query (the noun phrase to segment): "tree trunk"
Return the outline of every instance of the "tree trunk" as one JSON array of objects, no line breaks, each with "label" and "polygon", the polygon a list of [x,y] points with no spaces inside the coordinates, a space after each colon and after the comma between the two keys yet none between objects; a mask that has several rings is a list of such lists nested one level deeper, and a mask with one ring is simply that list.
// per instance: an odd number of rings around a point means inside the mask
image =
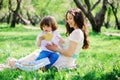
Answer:
[{"label": "tree trunk", "polygon": [[2,9],[3,5],[3,0],[0,0],[0,9]]},{"label": "tree trunk", "polygon": [[9,24],[11,20],[11,13],[9,13],[7,17],[7,24]]},{"label": "tree trunk", "polygon": [[110,26],[109,21],[110,23],[111,11],[112,11],[110,7],[108,7],[107,17],[107,21],[105,22],[104,20],[104,24],[106,28],[109,28]]},{"label": "tree trunk", "polygon": [[119,29],[120,31],[120,25],[117,15],[117,8],[113,9],[112,10],[115,18],[117,29]]},{"label": "tree trunk", "polygon": [[106,7],[108,0],[103,0],[103,4],[101,10],[94,16],[96,17],[93,16],[92,11],[97,5],[101,0],[98,0],[93,6],[92,8],[89,1],[90,0],[85,1],[85,3],[87,7],[85,10],[85,8],[81,3],[79,0],[74,0],[75,4],[76,2],[77,7],[81,9],[86,16],[90,22],[92,26],[92,29],[93,31],[98,33],[101,32],[101,27],[103,24],[105,16],[106,10],[107,10]]},{"label": "tree trunk", "polygon": [[27,10],[27,15],[28,19],[33,26],[35,26],[35,23],[32,19],[28,11]]},{"label": "tree trunk", "polygon": [[17,18],[16,13],[15,11],[13,14],[12,22],[11,23],[11,27],[13,27],[14,28],[16,24],[16,16]]},{"label": "tree trunk", "polygon": [[[120,30],[120,23],[117,16],[117,12],[119,5],[118,4],[110,3],[108,4],[111,6],[113,14],[115,18],[116,25],[118,30]],[[113,6],[116,5],[117,5],[117,7]]]},{"label": "tree trunk", "polygon": [[120,21],[117,26],[118,30],[120,30]]},{"label": "tree trunk", "polygon": [[[20,6],[21,0],[17,0],[17,6],[15,11],[13,11],[13,8],[12,10],[10,5],[10,9],[13,13],[13,15],[11,25],[12,26],[9,26],[14,28],[17,22],[17,18],[18,12],[20,8]],[[11,2],[10,0],[8,1]]]}]

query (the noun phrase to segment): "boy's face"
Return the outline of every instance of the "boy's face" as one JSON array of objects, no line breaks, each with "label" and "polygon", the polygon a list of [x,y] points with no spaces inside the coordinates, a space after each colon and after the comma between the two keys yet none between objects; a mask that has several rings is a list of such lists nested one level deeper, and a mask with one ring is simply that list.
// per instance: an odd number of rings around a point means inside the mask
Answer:
[{"label": "boy's face", "polygon": [[43,25],[43,27],[42,27],[44,32],[51,32],[52,31],[52,27],[47,25]]}]

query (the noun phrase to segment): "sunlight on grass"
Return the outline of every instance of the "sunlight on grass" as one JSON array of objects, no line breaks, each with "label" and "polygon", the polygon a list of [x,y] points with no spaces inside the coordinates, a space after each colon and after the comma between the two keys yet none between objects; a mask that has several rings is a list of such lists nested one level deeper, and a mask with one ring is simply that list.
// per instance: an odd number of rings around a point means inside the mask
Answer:
[{"label": "sunlight on grass", "polygon": [[[92,33],[90,28],[89,37],[90,41],[90,45],[89,49],[86,50],[82,50],[76,61],[77,65],[77,69],[75,70],[64,70],[57,72],[51,69],[48,71],[43,73],[40,70],[35,72],[28,72],[16,70],[13,70],[7,69],[1,72],[0,71],[0,76],[2,80],[13,80],[17,79],[26,80],[26,79],[31,80],[35,79],[36,80],[44,80],[49,79],[54,80],[52,79],[59,80],[117,80],[120,76],[120,69],[118,64],[114,64],[119,60],[120,60],[120,37],[118,36],[109,36],[102,34],[97,34],[93,32]],[[36,48],[37,50],[37,46],[35,45],[36,37],[40,31],[41,30],[37,30],[27,29],[23,27],[20,27],[23,25],[18,26],[15,28],[10,28],[6,25],[2,26],[0,26],[0,54],[1,58],[0,59],[0,63],[1,63],[5,62],[6,58],[10,56],[18,59],[19,58],[29,54],[35,50]],[[59,30],[58,30],[63,37],[65,37],[65,26],[63,25],[59,25]],[[107,31],[114,32],[119,32],[116,30],[111,29],[113,30],[109,30]],[[103,29],[102,32],[106,31],[108,30]],[[8,77],[10,78],[7,78]]]}]

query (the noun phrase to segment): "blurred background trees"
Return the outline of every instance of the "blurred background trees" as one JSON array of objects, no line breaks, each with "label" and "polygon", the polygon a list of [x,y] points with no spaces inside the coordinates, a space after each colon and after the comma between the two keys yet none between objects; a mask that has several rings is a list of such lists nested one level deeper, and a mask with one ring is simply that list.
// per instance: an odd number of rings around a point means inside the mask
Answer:
[{"label": "blurred background trees", "polygon": [[[103,0],[102,4],[101,1],[102,0],[94,1],[94,2],[90,0],[85,0],[82,2],[81,2],[78,0],[74,0],[74,1],[76,4],[83,12],[86,16],[90,22],[92,26],[92,30],[96,32],[100,32],[102,24],[103,24],[105,18],[105,14],[107,9],[106,6],[107,8],[107,3],[108,1],[107,0]],[[98,6],[101,2],[101,6],[100,4],[101,7],[99,7]],[[96,12],[95,8],[98,7],[97,10]],[[94,11],[95,9],[96,13]]]},{"label": "blurred background trees", "polygon": [[15,27],[15,25],[20,23],[26,25],[30,24],[34,26],[39,23],[39,22],[43,16],[50,15],[54,16],[58,22],[59,23],[64,23],[65,14],[68,9],[77,7],[81,9],[85,15],[87,19],[87,20],[92,28],[93,31],[98,33],[101,32],[101,27],[104,26],[107,28],[109,28],[111,26],[115,26],[116,29],[120,29],[120,0],[0,0],[0,23],[5,23],[10,24],[10,27]]}]

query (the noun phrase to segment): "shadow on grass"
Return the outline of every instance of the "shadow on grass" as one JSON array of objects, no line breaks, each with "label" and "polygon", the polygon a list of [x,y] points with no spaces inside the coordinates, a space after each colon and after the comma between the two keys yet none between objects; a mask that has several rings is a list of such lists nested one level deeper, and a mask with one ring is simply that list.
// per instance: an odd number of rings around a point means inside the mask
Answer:
[{"label": "shadow on grass", "polygon": [[19,71],[11,70],[13,69],[9,70],[11,69],[6,69],[2,71],[0,71],[0,79],[3,80],[13,80],[20,75],[20,72]]},{"label": "shadow on grass", "polygon": [[99,36],[101,34],[99,33],[93,32],[89,32],[89,35],[92,36]]},{"label": "shadow on grass", "polygon": [[83,76],[81,76],[80,72],[78,72],[74,70],[72,72],[72,70],[56,71],[52,69],[49,70],[45,72],[34,71],[32,72],[27,72],[19,70],[5,69],[7,70],[5,70],[1,72],[0,73],[1,80],[13,80],[17,79],[20,80],[34,80],[32,79],[39,80],[119,80],[120,77],[116,77],[116,74],[114,72],[110,72],[105,74],[99,73],[95,71],[92,71],[87,73]]},{"label": "shadow on grass", "polygon": [[103,40],[120,40],[120,36],[107,36],[103,38],[105,39]]},{"label": "shadow on grass", "polygon": [[92,71],[94,72],[88,72],[83,78],[82,76],[82,80],[119,80],[117,76],[116,78],[116,74],[113,73],[115,72],[112,72],[104,74],[100,74],[96,72]]},{"label": "shadow on grass", "polygon": [[1,27],[0,25],[0,32],[9,31],[11,28],[7,26]]},{"label": "shadow on grass", "polygon": [[107,35],[99,33],[93,32],[89,32],[89,34],[90,36],[99,37],[102,39],[107,40],[120,40],[120,36]]},{"label": "shadow on grass", "polygon": [[0,40],[3,41],[9,41],[13,40],[14,41],[27,40],[35,40],[36,39],[36,35],[30,35],[18,36],[14,35],[16,36],[11,36],[7,37],[9,36],[3,37],[5,36],[1,37],[0,36]]},{"label": "shadow on grass", "polygon": [[105,74],[96,72],[97,71],[92,71],[87,73],[83,78],[83,80],[89,80],[87,79],[92,80],[120,80],[120,60],[119,60],[115,62],[113,66],[113,70],[110,72]]}]

